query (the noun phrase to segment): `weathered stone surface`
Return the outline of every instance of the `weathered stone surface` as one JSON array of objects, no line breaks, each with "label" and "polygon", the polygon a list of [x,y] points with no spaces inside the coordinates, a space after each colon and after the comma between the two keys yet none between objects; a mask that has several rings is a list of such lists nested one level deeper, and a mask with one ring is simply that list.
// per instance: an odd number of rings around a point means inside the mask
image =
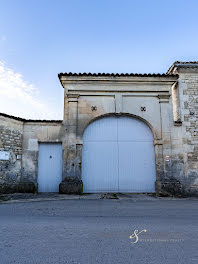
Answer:
[{"label": "weathered stone surface", "polygon": [[181,181],[182,186],[185,196],[197,196],[198,190],[198,132],[198,109],[197,105],[198,101],[198,67],[185,67],[181,64],[174,68],[175,73],[179,73],[178,86],[179,92],[180,110],[180,114],[182,123],[182,127],[178,131],[180,132],[175,135],[175,129],[172,130],[173,134],[172,143],[172,150],[174,154],[174,159],[180,160],[182,164],[181,166],[177,165],[173,167],[174,177]]},{"label": "weathered stone surface", "polygon": [[64,194],[81,194],[83,191],[83,185],[82,180],[80,180],[77,178],[68,178],[66,179],[62,182],[60,183],[59,188],[59,193]]},{"label": "weathered stone surface", "polygon": [[185,194],[181,182],[175,179],[169,179],[166,181],[164,180],[160,181],[156,181],[156,192],[158,196],[168,196],[183,197]]},{"label": "weathered stone surface", "polygon": [[19,182],[21,183],[17,183],[13,184],[15,183],[10,184],[4,183],[5,184],[0,184],[0,193],[33,193],[37,192],[37,184],[30,182]]},{"label": "weathered stone surface", "polygon": [[18,120],[0,115],[0,151],[9,151],[10,155],[10,160],[0,160],[0,193],[27,192],[37,192],[37,182],[38,160],[38,142],[62,142],[62,127],[61,122],[35,122],[37,123]]},{"label": "weathered stone surface", "polygon": [[23,126],[22,122],[14,120],[4,117],[0,117],[0,151],[8,151],[9,153],[9,160],[0,160],[0,183],[1,185],[12,184],[16,184],[20,181],[21,175],[21,166],[22,146]]}]

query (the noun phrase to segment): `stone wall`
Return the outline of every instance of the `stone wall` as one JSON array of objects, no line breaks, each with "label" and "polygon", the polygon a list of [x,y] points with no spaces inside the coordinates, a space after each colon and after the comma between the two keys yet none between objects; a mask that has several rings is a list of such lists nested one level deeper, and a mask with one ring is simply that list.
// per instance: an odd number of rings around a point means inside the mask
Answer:
[{"label": "stone wall", "polygon": [[37,190],[38,151],[39,147],[39,142],[62,142],[64,133],[62,126],[62,121],[43,121],[27,120],[6,115],[7,114],[0,114],[0,151],[6,151],[9,155],[9,160],[0,160],[0,193],[25,192],[36,192]]},{"label": "stone wall", "polygon": [[183,141],[184,157],[185,167],[184,171],[185,175],[184,182],[184,189],[186,194],[192,195],[198,195],[198,70],[195,68],[181,69],[177,69],[180,75],[179,81],[180,85],[181,101],[181,105],[183,124],[184,128],[183,129]]},{"label": "stone wall", "polygon": [[164,193],[170,193],[171,188],[173,194],[179,194],[183,196],[198,196],[198,105],[197,107],[198,99],[198,62],[175,62],[168,71],[168,74],[178,74],[179,76],[177,83],[172,88],[173,114],[173,124],[171,128],[171,151],[172,151],[170,164],[171,172],[171,177],[169,181],[164,181],[162,188]]},{"label": "stone wall", "polygon": [[47,122],[49,121],[43,122],[34,122],[28,121],[24,123],[23,140],[23,144],[22,142],[23,147],[22,168],[22,173],[21,178],[23,182],[32,182],[35,186],[36,191],[37,189],[37,185],[38,163],[38,159],[39,143],[55,143],[62,142],[63,138],[64,132],[61,121]]},{"label": "stone wall", "polygon": [[177,83],[172,88],[170,111],[171,137],[171,154],[170,161],[165,162],[165,171],[169,166],[170,170],[170,177],[164,177],[158,184],[159,193],[162,195],[198,196],[198,71],[197,66],[190,67],[186,64],[180,63],[171,70],[176,74],[179,74],[179,78]]},{"label": "stone wall", "polygon": [[9,159],[7,160],[0,160],[0,192],[9,192],[14,190],[17,184],[18,185],[19,184],[21,177],[21,166],[22,150],[23,128],[23,122],[19,120],[16,120],[12,119],[2,116],[0,116],[0,151],[4,151],[9,152]]}]

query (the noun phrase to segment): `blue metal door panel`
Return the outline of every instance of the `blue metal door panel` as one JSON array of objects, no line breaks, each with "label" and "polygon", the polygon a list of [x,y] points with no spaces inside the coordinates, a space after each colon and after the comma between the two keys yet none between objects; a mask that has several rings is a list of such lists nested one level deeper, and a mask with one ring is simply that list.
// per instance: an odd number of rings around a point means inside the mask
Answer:
[{"label": "blue metal door panel", "polygon": [[41,192],[58,192],[59,190],[59,185],[62,179],[62,145],[57,143],[40,143],[39,146],[38,168],[38,191]]},{"label": "blue metal door panel", "polygon": [[146,192],[150,193],[155,192],[155,160],[153,148],[153,142],[130,142],[119,142],[119,192],[126,192],[141,193]]},{"label": "blue metal door panel", "polygon": [[83,186],[83,190],[85,193],[92,192],[118,192],[118,166],[117,168],[118,160],[118,146],[116,142],[86,142],[85,146],[83,147],[82,174]]},{"label": "blue metal door panel", "polygon": [[83,138],[82,167],[82,177],[84,189],[84,192],[155,192],[155,187],[154,189],[156,175],[155,168],[155,157],[153,141],[153,135],[149,127],[139,119],[127,117],[105,117],[107,118],[102,118],[90,124],[85,131]]},{"label": "blue metal door panel", "polygon": [[145,123],[138,119],[129,117],[121,117],[119,118],[118,119],[118,141],[136,141],[134,142],[141,141],[149,141],[153,142],[153,135],[150,129]]},{"label": "blue metal door panel", "polygon": [[101,142],[108,141],[117,141],[117,119],[113,117],[108,117],[100,119],[99,119],[89,125],[86,129],[83,136],[83,142],[92,141],[92,142],[103,141]]}]

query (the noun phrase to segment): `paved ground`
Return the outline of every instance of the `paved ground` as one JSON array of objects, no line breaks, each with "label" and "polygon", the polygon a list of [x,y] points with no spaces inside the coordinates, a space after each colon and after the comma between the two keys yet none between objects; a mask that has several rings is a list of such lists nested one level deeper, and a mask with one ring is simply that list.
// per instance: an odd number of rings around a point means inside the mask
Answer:
[{"label": "paved ground", "polygon": [[[81,197],[75,196],[71,199],[66,198],[61,200],[57,196],[51,197],[44,197],[49,200],[36,199],[37,202],[28,201],[27,196],[24,201],[19,196],[17,201],[0,202],[0,264],[6,264],[16,263],[25,264],[55,263],[88,264],[101,263],[105,264],[114,263],[128,263],[169,264],[198,263],[198,199],[182,199],[158,198],[142,195],[124,196],[120,195],[119,199],[98,199],[98,196],[89,195]],[[133,236],[135,230],[141,231],[147,230],[136,236]],[[103,198],[113,198],[104,196]]]}]

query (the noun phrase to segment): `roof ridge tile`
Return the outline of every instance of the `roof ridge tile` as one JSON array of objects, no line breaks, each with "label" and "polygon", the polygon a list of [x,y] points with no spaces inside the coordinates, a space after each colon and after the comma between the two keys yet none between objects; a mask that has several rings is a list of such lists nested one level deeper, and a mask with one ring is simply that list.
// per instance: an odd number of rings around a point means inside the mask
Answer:
[{"label": "roof ridge tile", "polygon": [[[105,76],[122,77],[132,76],[137,77],[170,77],[171,75],[171,74],[161,73],[89,73],[91,72],[85,73],[87,72],[81,73],[76,73],[68,72],[62,73],[62,72],[58,74],[58,76],[59,78],[63,76],[81,76],[89,76],[98,77]],[[176,74],[172,74],[172,75],[173,76],[177,75]]]}]

